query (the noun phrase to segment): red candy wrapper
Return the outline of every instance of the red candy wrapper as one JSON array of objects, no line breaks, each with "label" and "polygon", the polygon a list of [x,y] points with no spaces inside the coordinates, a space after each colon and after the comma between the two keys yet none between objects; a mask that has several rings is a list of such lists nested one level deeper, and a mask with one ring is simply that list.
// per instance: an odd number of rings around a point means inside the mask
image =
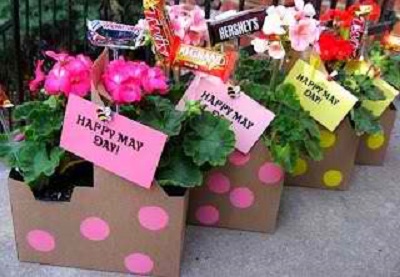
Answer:
[{"label": "red candy wrapper", "polygon": [[144,0],[144,12],[145,18],[148,23],[151,35],[154,41],[154,44],[158,54],[164,58],[167,64],[173,62],[175,54],[180,42],[179,38],[174,35],[171,27],[169,19],[164,9],[165,5],[165,0]]},{"label": "red candy wrapper", "polygon": [[206,73],[221,78],[225,82],[228,80],[231,74],[234,69],[237,57],[237,53],[233,51],[228,51],[225,53],[209,50],[203,48],[182,44],[181,44],[176,54],[174,64],[176,65],[183,66],[188,68]]},{"label": "red candy wrapper", "polygon": [[353,46],[353,58],[358,58],[360,54],[362,41],[364,32],[365,32],[365,25],[366,27],[365,19],[362,17],[357,18],[357,17],[351,21],[350,34],[350,41]]}]

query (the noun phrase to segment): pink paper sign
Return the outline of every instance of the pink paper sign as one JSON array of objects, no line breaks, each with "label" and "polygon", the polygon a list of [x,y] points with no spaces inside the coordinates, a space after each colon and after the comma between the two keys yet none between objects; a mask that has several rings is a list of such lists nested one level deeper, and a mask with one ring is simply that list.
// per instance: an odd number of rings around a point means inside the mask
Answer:
[{"label": "pink paper sign", "polygon": [[248,153],[255,143],[260,137],[272,121],[275,115],[245,94],[241,92],[239,97],[233,99],[228,94],[228,86],[218,79],[198,76],[193,81],[183,97],[178,104],[177,109],[183,110],[185,106],[185,101],[190,100],[196,100],[201,102],[201,104],[206,106],[206,110],[212,112],[213,114],[222,116],[231,121],[236,138],[236,143],[235,147],[240,151],[244,153]]},{"label": "pink paper sign", "polygon": [[155,172],[167,138],[167,135],[139,123],[117,114],[112,114],[112,120],[108,122],[103,122],[98,119],[97,111],[98,105],[74,95],[70,95],[67,106],[61,138],[61,147],[107,170],[136,184],[149,189],[154,179]]}]

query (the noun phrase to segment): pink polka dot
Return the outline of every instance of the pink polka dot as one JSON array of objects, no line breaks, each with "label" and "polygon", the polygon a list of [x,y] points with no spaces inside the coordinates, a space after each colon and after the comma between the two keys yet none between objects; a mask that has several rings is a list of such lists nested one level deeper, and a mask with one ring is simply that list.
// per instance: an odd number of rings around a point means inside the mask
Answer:
[{"label": "pink polka dot", "polygon": [[258,174],[260,181],[266,184],[275,184],[281,181],[283,177],[283,172],[280,166],[276,164],[269,162],[266,163],[260,167]]},{"label": "pink polka dot", "polygon": [[219,172],[216,172],[214,173],[208,177],[207,182],[208,187],[210,190],[211,191],[218,194],[222,194],[227,193],[230,189],[230,182],[228,177],[223,174]]},{"label": "pink polka dot", "polygon": [[199,222],[206,225],[212,225],[216,224],[219,220],[219,213],[218,209],[213,206],[209,205],[205,205],[207,206],[202,206],[197,209],[196,213],[196,217]]},{"label": "pink polka dot", "polygon": [[239,151],[235,150],[229,157],[229,162],[236,166],[242,166],[246,164],[250,159],[250,154],[244,154]]},{"label": "pink polka dot", "polygon": [[82,221],[82,222],[80,226],[80,231],[83,236],[88,239],[94,241],[100,241],[104,240],[109,236],[110,230],[108,223],[100,218],[96,217],[89,217]]},{"label": "pink polka dot", "polygon": [[253,205],[254,201],[254,196],[253,192],[249,189],[245,187],[239,187],[231,191],[230,196],[230,201],[233,206],[239,208],[247,208]]},{"label": "pink polka dot", "polygon": [[139,274],[147,274],[151,272],[153,270],[154,264],[153,260],[147,255],[140,253],[133,253],[126,257],[124,263],[125,263],[125,267],[132,273]]},{"label": "pink polka dot", "polygon": [[138,213],[139,223],[140,221],[141,226],[149,230],[154,231],[158,231],[165,228],[168,224],[169,220],[169,216],[167,212],[162,208],[157,206],[148,206],[140,208],[140,209]]},{"label": "pink polka dot", "polygon": [[26,238],[28,243],[31,247],[37,251],[42,252],[49,252],[55,249],[55,238],[49,232],[41,230],[33,230],[28,233]]}]

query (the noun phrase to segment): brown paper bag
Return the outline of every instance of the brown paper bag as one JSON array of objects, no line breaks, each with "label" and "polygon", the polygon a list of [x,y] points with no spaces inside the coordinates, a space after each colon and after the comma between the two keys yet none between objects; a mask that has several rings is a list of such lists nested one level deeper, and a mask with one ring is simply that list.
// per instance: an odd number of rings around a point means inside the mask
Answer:
[{"label": "brown paper bag", "polygon": [[383,134],[371,135],[365,135],[361,137],[359,147],[357,153],[356,160],[356,164],[361,165],[374,165],[376,166],[383,165],[385,158],[391,135],[392,130],[393,130],[396,117],[396,110],[394,106],[390,106],[381,116],[380,121],[383,130]]},{"label": "brown paper bag", "polygon": [[333,133],[329,131],[321,126],[321,145],[324,149],[324,157],[322,161],[314,161],[307,159],[299,159],[295,168],[295,172],[287,176],[285,185],[296,186],[317,188],[341,190],[349,190],[351,174],[354,167],[356,152],[358,147],[359,139],[352,127],[348,118],[346,118]]},{"label": "brown paper bag", "polygon": [[205,184],[201,187],[190,190],[189,213],[189,222],[190,224],[214,227],[222,227],[231,229],[264,232],[273,232],[275,229],[279,207],[284,177],[284,173],[280,167],[272,162],[268,151],[261,141],[258,141],[249,154],[245,155],[235,151],[229,158],[229,160],[225,166],[212,169],[205,177]]},{"label": "brown paper bag", "polygon": [[71,202],[45,202],[35,200],[29,187],[24,183],[11,179],[9,181],[10,198],[18,253],[20,261],[107,271],[126,272],[145,275],[162,276],[179,276],[181,257],[183,247],[187,204],[187,196],[177,197],[170,197],[156,183],[148,190],[139,187],[117,176],[102,169],[95,167],[95,187],[75,187],[72,197]]}]

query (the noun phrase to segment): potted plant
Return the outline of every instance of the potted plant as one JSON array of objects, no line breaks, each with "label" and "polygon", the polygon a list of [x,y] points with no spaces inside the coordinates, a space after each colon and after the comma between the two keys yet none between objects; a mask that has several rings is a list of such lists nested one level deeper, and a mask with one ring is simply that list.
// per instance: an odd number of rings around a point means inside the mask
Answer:
[{"label": "potted plant", "polygon": [[[344,11],[329,11],[320,18],[324,20],[334,20],[333,29],[323,32],[319,39],[319,58],[310,58],[310,64],[324,74],[329,82],[333,82],[346,90],[356,97],[358,102],[352,107],[347,117],[333,130],[329,130],[321,126],[321,145],[324,149],[324,160],[317,162],[311,162],[306,159],[299,159],[294,173],[287,180],[287,185],[305,186],[330,189],[343,190],[348,190],[352,170],[354,166],[360,136],[367,134],[374,134],[379,133],[381,129],[377,118],[362,103],[366,101],[377,101],[385,99],[383,93],[374,86],[372,79],[367,75],[358,75],[349,70],[349,64],[358,60],[361,53],[359,49],[362,45],[355,46],[350,37],[349,29],[355,16],[355,11],[361,9],[357,4]],[[376,9],[367,16],[367,20],[373,20],[376,16]]]},{"label": "potted plant", "polygon": [[368,165],[383,165],[390,139],[396,117],[396,109],[392,102],[398,94],[400,87],[400,77],[399,73],[400,65],[400,59],[399,55],[394,55],[390,52],[386,52],[380,43],[376,42],[371,48],[368,55],[370,64],[365,63],[361,65],[364,67],[364,73],[369,70],[373,78],[374,85],[384,93],[386,99],[382,101],[368,102],[366,107],[371,109],[374,115],[379,117],[382,130],[380,133],[369,135],[365,135],[361,137],[359,148],[357,153],[356,162],[357,164]]},{"label": "potted plant", "polygon": [[148,190],[134,186],[122,178],[95,166],[95,184],[105,188],[111,185],[116,188],[121,188],[121,192],[127,193],[128,187],[133,197],[131,213],[138,213],[140,222],[141,210],[137,211],[138,207],[143,206],[149,207],[148,213],[143,213],[143,222],[147,230],[134,222],[130,231],[133,235],[130,240],[135,248],[141,247],[143,253],[150,257],[154,268],[145,272],[139,272],[131,268],[133,273],[140,273],[153,274],[159,276],[178,276],[180,266],[186,218],[188,190],[203,184],[203,173],[211,167],[224,164],[228,156],[233,150],[235,142],[234,134],[230,129],[230,123],[203,110],[197,102],[188,102],[186,112],[175,110],[177,95],[182,94],[185,88],[185,83],[170,83],[165,74],[159,67],[150,67],[143,62],[135,61],[128,61],[121,57],[110,62],[108,58],[108,53],[106,49],[95,63],[94,80],[93,92],[100,105],[117,107],[118,113],[125,117],[164,133],[168,138],[155,175],[154,184]]},{"label": "potted plant", "polygon": [[[259,105],[275,114],[275,117],[248,153],[241,152],[237,150],[229,157],[229,162],[223,166],[212,169],[207,176],[204,186],[190,191],[189,223],[198,225],[264,232],[274,232],[278,216],[285,171],[292,172],[295,168],[296,161],[300,155],[310,157],[314,159],[322,159],[319,144],[319,130],[314,120],[301,108],[295,87],[290,84],[283,84],[283,71],[280,66],[286,51],[305,51],[317,38],[318,21],[312,18],[316,14],[310,3],[306,5],[299,0],[294,7],[286,8],[282,6],[268,8],[263,29],[263,33],[252,41],[255,52],[259,54],[251,58],[246,52],[242,51],[236,66],[236,71],[232,83],[242,91],[237,97],[230,101],[225,97],[220,99],[232,106],[243,97],[249,97]],[[301,25],[311,32],[306,36],[301,38],[296,35]],[[218,94],[230,93],[218,90]],[[221,87],[221,83],[214,86]]]},{"label": "potted plant", "polygon": [[[127,87],[120,87],[120,93],[110,93],[114,102],[120,106],[120,113],[167,133],[169,140],[158,168],[154,185],[148,190],[137,186],[101,168],[92,165],[59,147],[67,96],[73,94],[86,97],[91,88],[92,79],[97,63],[93,66],[89,59],[81,55],[75,56],[46,52],[56,61],[47,74],[42,71],[43,60],[38,62],[35,80],[30,83],[31,90],[38,91],[36,100],[27,102],[16,108],[13,116],[22,123],[15,133],[2,137],[0,152],[12,168],[9,184],[10,195],[19,260],[24,261],[109,271],[115,271],[158,276],[179,276],[186,218],[187,196],[187,187],[202,185],[202,171],[212,165],[222,164],[233,149],[234,137],[227,122],[201,110],[194,102],[187,113],[175,111],[173,102],[157,94],[171,94],[182,87],[167,86],[167,79],[159,68],[151,68],[139,62],[133,67],[141,72],[137,77],[144,82],[139,85],[137,78],[124,83]],[[118,68],[126,72],[121,59],[119,66],[109,69],[102,79],[106,85],[108,78],[122,72]],[[202,150],[216,146],[208,139],[211,132],[219,148],[204,156]],[[43,82],[44,89],[38,90]]]},{"label": "potted plant", "polygon": [[317,160],[322,158],[322,154],[319,144],[319,130],[314,120],[301,108],[300,103],[295,91],[295,87],[289,84],[282,84],[283,79],[276,81],[279,85],[273,90],[270,86],[269,82],[274,70],[274,62],[270,60],[257,60],[242,52],[236,71],[235,78],[241,89],[260,104],[275,113],[275,118],[259,140],[247,154],[236,151],[230,155],[229,162],[223,166],[212,169],[207,176],[205,186],[191,190],[190,199],[189,220],[191,224],[263,232],[273,232],[276,226],[285,171],[294,172],[297,159],[301,156],[306,156]]}]

